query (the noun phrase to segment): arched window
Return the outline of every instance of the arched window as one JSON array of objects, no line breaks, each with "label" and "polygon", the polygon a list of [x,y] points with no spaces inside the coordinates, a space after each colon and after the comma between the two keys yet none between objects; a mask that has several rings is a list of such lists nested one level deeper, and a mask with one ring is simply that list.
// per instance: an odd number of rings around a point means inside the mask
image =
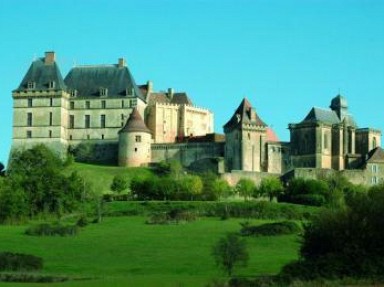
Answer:
[{"label": "arched window", "polygon": [[376,139],[376,137],[373,137],[372,142],[372,149],[376,148],[377,144]]}]

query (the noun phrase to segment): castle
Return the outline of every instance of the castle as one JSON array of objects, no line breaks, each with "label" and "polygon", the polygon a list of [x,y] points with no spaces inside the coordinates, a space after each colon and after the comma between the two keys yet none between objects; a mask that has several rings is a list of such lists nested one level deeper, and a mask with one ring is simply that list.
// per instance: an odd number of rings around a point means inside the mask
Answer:
[{"label": "castle", "polygon": [[63,79],[54,52],[46,52],[45,57],[34,60],[19,86],[13,93],[13,140],[12,149],[25,149],[42,142],[64,157],[69,149],[75,152],[88,149],[88,155],[93,161],[115,163],[121,166],[139,166],[171,159],[179,160],[184,166],[213,169],[233,184],[241,177],[248,176],[258,181],[265,176],[300,176],[317,178],[329,173],[340,172],[356,183],[375,184],[384,180],[384,153],[381,147],[381,131],[369,128],[359,128],[349,113],[346,99],[339,95],[332,99],[329,109],[312,108],[302,122],[289,125],[291,142],[281,142],[273,131],[260,117],[247,99],[243,99],[233,115],[224,126],[224,135],[214,134],[213,113],[206,109],[194,106],[187,94],[169,89],[163,92],[155,91],[151,80],[143,85],[137,85],[124,60],[120,59],[113,65],[74,66]]}]

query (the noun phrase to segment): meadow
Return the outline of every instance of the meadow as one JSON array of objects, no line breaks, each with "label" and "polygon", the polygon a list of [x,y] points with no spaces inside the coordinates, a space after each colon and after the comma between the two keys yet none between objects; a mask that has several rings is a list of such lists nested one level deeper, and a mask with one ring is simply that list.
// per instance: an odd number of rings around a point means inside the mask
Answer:
[{"label": "meadow", "polygon": [[[144,224],[147,218],[142,216],[105,217],[101,223],[88,225],[75,237],[41,237],[27,236],[24,232],[27,226],[14,226],[4,225],[0,226],[0,251],[8,251],[25,253],[41,256],[44,260],[43,274],[66,276],[72,278],[68,282],[49,284],[45,283],[35,284],[28,283],[28,286],[116,286],[204,286],[213,279],[226,279],[224,273],[217,268],[211,255],[211,249],[218,239],[229,232],[238,232],[244,219],[235,219],[221,220],[215,217],[201,218],[195,221],[183,224],[153,225]],[[297,258],[299,245],[298,236],[292,235],[285,236],[246,238],[250,257],[248,267],[235,269],[235,275],[248,277],[278,273],[283,265]],[[0,283],[0,286],[27,286],[22,283]],[[261,220],[251,220],[251,224],[260,224],[266,222]]]}]

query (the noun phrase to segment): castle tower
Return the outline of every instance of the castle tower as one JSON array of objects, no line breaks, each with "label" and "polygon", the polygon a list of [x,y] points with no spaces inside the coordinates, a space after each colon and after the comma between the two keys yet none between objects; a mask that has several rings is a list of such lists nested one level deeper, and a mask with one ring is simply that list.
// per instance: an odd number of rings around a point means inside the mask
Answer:
[{"label": "castle tower", "polygon": [[45,57],[35,60],[30,67],[20,84],[18,88],[13,91],[13,137],[12,150],[27,149],[37,144],[45,144],[63,158],[66,154],[67,146],[65,125],[66,127],[67,110],[66,106],[69,95],[66,91],[66,86],[56,61],[56,56],[54,52],[46,52]]},{"label": "castle tower", "polygon": [[129,117],[125,125],[119,132],[119,143],[118,160],[119,166],[134,167],[140,166],[148,164],[151,160],[151,133],[145,124],[137,108],[135,107]]},{"label": "castle tower", "polygon": [[226,166],[227,170],[239,170],[260,172],[266,170],[265,151],[265,147],[267,135],[267,126],[260,118],[254,109],[246,98],[244,98],[232,117],[224,126],[224,130],[226,138],[225,156]]}]

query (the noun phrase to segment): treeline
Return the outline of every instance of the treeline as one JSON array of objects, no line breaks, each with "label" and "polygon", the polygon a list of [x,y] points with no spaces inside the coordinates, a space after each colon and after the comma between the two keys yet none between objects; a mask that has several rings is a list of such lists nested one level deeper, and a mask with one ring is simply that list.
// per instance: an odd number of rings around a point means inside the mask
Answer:
[{"label": "treeline", "polygon": [[44,214],[53,214],[59,218],[64,214],[73,212],[79,209],[82,204],[89,199],[90,194],[89,187],[81,176],[74,172],[69,175],[65,175],[64,170],[69,163],[62,160],[58,157],[50,150],[43,145],[37,145],[31,149],[13,152],[9,167],[0,179],[0,222],[19,222],[27,219],[31,219]]}]

